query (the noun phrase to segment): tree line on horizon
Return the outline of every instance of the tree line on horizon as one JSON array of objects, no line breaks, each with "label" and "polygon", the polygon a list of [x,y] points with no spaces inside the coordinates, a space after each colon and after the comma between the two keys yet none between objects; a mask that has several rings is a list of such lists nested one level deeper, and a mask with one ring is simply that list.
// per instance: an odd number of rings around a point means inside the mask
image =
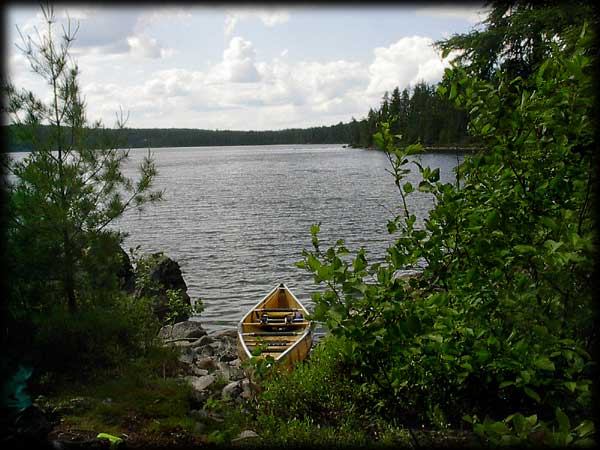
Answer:
[{"label": "tree line on horizon", "polygon": [[[467,112],[458,109],[446,99],[438,94],[436,86],[422,82],[417,84],[411,89],[406,88],[401,92],[397,86],[390,95],[387,90],[378,109],[370,108],[366,117],[360,120],[354,118],[348,123],[340,122],[336,125],[276,130],[252,131],[195,129],[185,128],[128,128],[112,129],[100,127],[88,130],[86,134],[87,144],[93,148],[101,148],[101,143],[106,140],[118,140],[124,148],[145,148],[215,146],[309,144],[347,144],[353,147],[372,148],[373,144],[372,136],[376,131],[379,123],[384,122],[391,123],[391,132],[401,136],[400,143],[407,144],[419,142],[426,146],[468,146],[471,142],[467,132]],[[9,150],[14,151],[32,151],[31,135],[23,134],[17,125],[9,125],[8,130]],[[47,141],[51,131],[51,126],[39,126],[37,139]],[[65,127],[64,133],[70,133]]]},{"label": "tree line on horizon", "polygon": [[[291,129],[256,131],[218,130],[179,128],[131,128],[113,129],[103,128],[89,129],[86,134],[88,146],[95,147],[105,139],[118,140],[124,148],[134,148],[188,147],[205,146],[267,145],[302,144],[346,144],[350,142],[351,132],[349,125],[341,122],[336,125],[315,127],[302,129],[298,128]],[[10,124],[8,133],[9,141],[9,148],[13,151],[30,151],[32,147],[31,140],[28,136],[22,136],[17,126]],[[38,129],[41,136],[37,137],[43,140],[45,136],[51,133],[50,127],[42,126]],[[64,132],[69,133],[66,128]]]}]

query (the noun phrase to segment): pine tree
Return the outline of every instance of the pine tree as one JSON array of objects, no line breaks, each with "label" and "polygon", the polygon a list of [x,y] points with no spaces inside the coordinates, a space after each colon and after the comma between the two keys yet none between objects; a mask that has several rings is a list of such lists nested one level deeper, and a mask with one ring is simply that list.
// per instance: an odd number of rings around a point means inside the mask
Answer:
[{"label": "pine tree", "polygon": [[[3,87],[7,102],[5,111],[21,134],[32,143],[33,149],[23,160],[9,162],[9,168],[15,180],[9,187],[9,224],[8,228],[9,256],[13,270],[12,299],[15,309],[65,304],[72,313],[83,302],[99,295],[105,287],[101,282],[115,276],[109,263],[115,260],[115,252],[106,252],[107,247],[117,248],[122,236],[107,227],[130,207],[141,208],[145,203],[160,200],[162,192],[150,190],[157,172],[150,154],[141,162],[139,179],[135,182],[122,174],[121,165],[128,157],[128,151],[119,150],[118,143],[103,134],[103,125],[97,121],[93,126],[95,137],[94,147],[90,146],[84,102],[79,89],[79,69],[70,59],[70,48],[77,32],[69,21],[61,40],[57,42],[53,33],[55,21],[52,6],[41,7],[48,26],[46,35],[38,35],[38,40],[24,39],[21,49],[29,61],[32,70],[46,81],[52,98],[47,104],[37,99],[33,93],[18,90],[7,81]],[[122,113],[116,127],[122,129],[125,123]]]},{"label": "pine tree", "polygon": [[391,126],[391,130],[393,134],[401,134],[400,124],[401,106],[401,101],[402,101],[400,92],[399,87],[395,87],[392,93],[390,101],[389,110],[390,122]]}]

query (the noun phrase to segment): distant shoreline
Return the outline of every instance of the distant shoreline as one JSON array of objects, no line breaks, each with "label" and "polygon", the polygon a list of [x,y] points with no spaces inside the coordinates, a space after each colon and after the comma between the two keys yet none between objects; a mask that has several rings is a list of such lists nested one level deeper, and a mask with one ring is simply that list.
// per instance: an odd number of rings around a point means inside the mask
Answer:
[{"label": "distant shoreline", "polygon": [[[340,123],[336,125],[307,128],[269,131],[243,131],[192,129],[146,129],[126,128],[122,129],[86,128],[83,145],[93,148],[100,148],[107,145],[113,145],[119,148],[125,148],[205,147],[228,146],[297,145],[339,145],[344,147],[361,148],[359,144],[372,145],[372,142],[362,142],[356,137],[357,127],[355,123]],[[3,126],[6,136],[7,149],[12,152],[32,151],[31,136],[15,125]],[[463,145],[474,145],[458,139],[453,142],[449,140],[436,143],[430,139],[425,141],[431,144],[432,151],[455,151]],[[39,142],[52,141],[52,131],[49,125],[40,125],[36,130],[36,138]],[[66,140],[69,130],[66,126],[63,130]]]},{"label": "distant shoreline", "polygon": [[[484,149],[480,147],[471,147],[449,146],[423,146],[423,153],[475,153],[482,150]],[[350,145],[345,145],[345,147],[350,148],[354,148],[358,149],[380,151],[377,147],[354,147]]]},{"label": "distant shoreline", "polygon": [[[133,149],[161,149],[178,148],[182,149],[189,148],[216,147],[242,147],[244,146],[251,147],[262,146],[260,147],[275,146],[295,145],[300,146],[315,146],[322,145],[333,146],[338,145],[344,148],[349,148],[373,151],[381,151],[375,147],[359,147],[344,143],[304,143],[302,144],[294,143],[285,144],[279,143],[276,144],[242,144],[220,145],[204,145],[182,146],[173,146],[147,147],[141,146],[123,147],[124,150]],[[479,151],[483,148],[451,146],[423,146],[423,153],[475,153]],[[31,152],[31,149],[18,148],[14,149],[9,148],[6,153],[24,153]]]}]

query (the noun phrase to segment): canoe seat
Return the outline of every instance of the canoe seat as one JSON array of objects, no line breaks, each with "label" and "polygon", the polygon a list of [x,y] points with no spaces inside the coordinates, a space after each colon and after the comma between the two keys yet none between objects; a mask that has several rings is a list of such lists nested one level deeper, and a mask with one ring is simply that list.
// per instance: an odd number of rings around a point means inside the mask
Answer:
[{"label": "canoe seat", "polygon": [[262,324],[291,324],[297,322],[303,322],[306,320],[301,312],[298,318],[296,315],[301,309],[295,308],[264,308],[260,309],[256,309],[254,313],[254,320]]},{"label": "canoe seat", "polygon": [[270,325],[277,325],[291,327],[305,326],[309,324],[309,322],[304,320],[300,320],[296,321],[295,319],[295,321],[291,323],[279,322],[267,322],[266,324],[261,322],[248,322],[243,325],[249,325],[262,326],[266,328]]},{"label": "canoe seat", "polygon": [[274,331],[272,332],[250,332],[242,333],[242,336],[293,336],[302,334],[303,333],[298,333],[294,331]]}]

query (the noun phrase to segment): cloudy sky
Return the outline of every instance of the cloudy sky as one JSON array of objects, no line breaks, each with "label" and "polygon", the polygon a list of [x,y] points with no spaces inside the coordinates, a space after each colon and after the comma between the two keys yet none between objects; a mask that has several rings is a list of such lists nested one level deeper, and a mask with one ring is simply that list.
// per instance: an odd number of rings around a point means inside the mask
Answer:
[{"label": "cloudy sky", "polygon": [[[433,41],[473,30],[486,17],[483,8],[473,3],[462,5],[445,4],[385,5],[357,7],[277,4],[244,6],[226,5],[205,6],[179,5],[164,8],[157,5],[105,7],[80,3],[55,8],[58,35],[68,18],[80,26],[71,52],[81,71],[80,85],[87,102],[88,120],[101,119],[106,126],[114,126],[117,111],[130,112],[127,126],[137,128],[183,128],[261,130],[329,125],[364,117],[370,107],[378,107],[385,90],[409,87],[422,80],[431,83],[439,81],[447,64],[432,47]],[[17,29],[25,36],[48,29],[38,6],[25,7],[14,4],[5,9],[6,54],[8,74],[15,85],[32,90],[45,99],[49,94],[39,76],[32,73],[28,61],[15,45],[22,42]]]}]

